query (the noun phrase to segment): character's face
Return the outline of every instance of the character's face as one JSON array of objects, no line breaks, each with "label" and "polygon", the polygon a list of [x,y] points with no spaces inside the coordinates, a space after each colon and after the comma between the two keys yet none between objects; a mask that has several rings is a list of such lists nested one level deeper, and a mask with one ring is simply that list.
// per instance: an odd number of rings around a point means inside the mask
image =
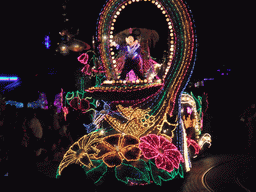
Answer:
[{"label": "character's face", "polygon": [[129,45],[133,44],[134,40],[134,37],[132,36],[128,36],[130,37],[126,37],[126,43]]}]

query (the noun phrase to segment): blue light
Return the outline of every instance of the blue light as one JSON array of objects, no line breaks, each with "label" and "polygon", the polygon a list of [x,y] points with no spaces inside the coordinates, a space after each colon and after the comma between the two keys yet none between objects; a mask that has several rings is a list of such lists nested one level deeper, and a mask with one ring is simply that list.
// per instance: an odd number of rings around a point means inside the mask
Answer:
[{"label": "blue light", "polygon": [[24,104],[23,103],[10,100],[8,101],[6,101],[6,105],[8,105],[8,104],[12,106],[16,106],[16,108],[23,108],[24,106]]},{"label": "blue light", "polygon": [[45,36],[43,44],[44,44],[47,49],[49,49],[51,45],[51,43],[50,45],[51,41],[49,35],[48,35],[46,36]]},{"label": "blue light", "polygon": [[12,77],[4,76],[0,76],[0,81],[17,81],[18,79],[18,77]]}]

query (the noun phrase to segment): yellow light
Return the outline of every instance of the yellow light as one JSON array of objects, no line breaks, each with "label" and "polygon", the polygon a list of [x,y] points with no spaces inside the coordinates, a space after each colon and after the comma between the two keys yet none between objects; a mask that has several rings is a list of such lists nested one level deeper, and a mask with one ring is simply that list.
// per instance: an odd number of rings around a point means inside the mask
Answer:
[{"label": "yellow light", "polygon": [[61,51],[66,51],[67,50],[67,46],[65,45],[63,45],[60,47]]},{"label": "yellow light", "polygon": [[120,15],[120,11],[118,11],[117,10],[116,15]]},{"label": "yellow light", "polygon": [[[100,135],[96,132],[94,132],[94,133],[86,135],[82,137],[70,147],[68,151],[64,154],[63,158],[59,165],[59,169],[58,174],[61,175],[61,173],[65,167],[66,167],[70,164],[76,164],[83,165],[89,168],[93,167],[93,162],[92,164],[91,158],[99,153],[99,150],[95,148],[95,144],[96,145],[101,142],[101,138],[99,138]],[[80,149],[76,151],[72,150],[74,146],[76,146]],[[91,150],[95,151],[95,153],[93,154],[87,152]],[[87,162],[86,163],[82,160],[83,158],[87,158]]]},{"label": "yellow light", "polygon": [[100,135],[104,135],[105,131],[103,129],[100,131]]},{"label": "yellow light", "polygon": [[103,35],[103,40],[106,40],[107,38],[107,36],[105,35]]}]

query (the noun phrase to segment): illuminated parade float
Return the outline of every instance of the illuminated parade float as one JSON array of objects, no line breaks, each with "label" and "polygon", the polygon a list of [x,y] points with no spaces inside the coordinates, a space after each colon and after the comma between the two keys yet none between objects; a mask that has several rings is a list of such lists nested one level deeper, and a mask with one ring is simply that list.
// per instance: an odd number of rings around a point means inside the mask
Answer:
[{"label": "illuminated parade float", "polygon": [[[95,86],[73,93],[66,93],[65,102],[76,110],[92,114],[92,122],[84,125],[87,133],[72,145],[65,154],[59,165],[56,177],[61,177],[62,171],[71,164],[79,164],[87,176],[97,184],[101,182],[108,171],[114,172],[117,180],[130,185],[143,185],[153,183],[160,185],[165,181],[169,181],[175,178],[184,177],[184,173],[192,169],[191,159],[202,153],[204,149],[211,145],[211,136],[203,131],[203,119],[202,98],[184,92],[192,74],[197,53],[195,27],[191,17],[191,13],[182,0],[109,0],[102,9],[98,19],[95,39],[93,39],[93,49],[81,54],[78,59],[84,66],[81,72],[86,76],[93,76],[96,80]],[[124,10],[137,4],[145,4],[145,6],[154,6],[156,11],[160,11],[166,22],[167,29],[157,29],[168,31],[167,50],[162,61],[155,61],[150,54],[151,48],[158,42],[159,36],[156,29],[136,28],[129,26],[124,30],[116,31],[115,25]],[[67,107],[62,106],[64,114],[68,113]]]}]

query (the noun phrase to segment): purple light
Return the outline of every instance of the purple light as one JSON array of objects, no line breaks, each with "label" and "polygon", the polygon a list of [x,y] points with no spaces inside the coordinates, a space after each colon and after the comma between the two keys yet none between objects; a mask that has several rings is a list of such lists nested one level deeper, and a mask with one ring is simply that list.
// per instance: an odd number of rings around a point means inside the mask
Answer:
[{"label": "purple light", "polygon": [[204,78],[204,81],[209,80],[214,80],[214,78]]},{"label": "purple light", "polygon": [[46,49],[49,49],[51,45],[50,43],[51,43],[50,37],[49,36],[45,36],[43,44],[45,45]]}]

